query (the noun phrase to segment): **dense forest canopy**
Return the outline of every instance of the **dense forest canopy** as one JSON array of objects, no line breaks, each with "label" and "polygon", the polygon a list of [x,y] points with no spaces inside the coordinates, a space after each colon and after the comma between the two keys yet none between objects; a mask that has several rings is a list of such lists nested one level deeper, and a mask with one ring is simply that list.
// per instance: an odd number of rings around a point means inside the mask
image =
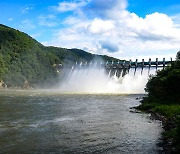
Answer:
[{"label": "dense forest canopy", "polygon": [[3,80],[8,87],[25,87],[29,86],[33,87],[40,86],[44,86],[49,84],[51,85],[58,80],[58,74],[53,66],[56,64],[73,63],[82,61],[83,62],[87,61],[91,61],[96,58],[99,58],[105,60],[118,60],[111,57],[91,54],[82,50],[76,49],[68,49],[55,47],[49,46],[51,47],[46,47],[41,44],[31,37],[24,33],[4,25],[0,24],[0,81]]}]

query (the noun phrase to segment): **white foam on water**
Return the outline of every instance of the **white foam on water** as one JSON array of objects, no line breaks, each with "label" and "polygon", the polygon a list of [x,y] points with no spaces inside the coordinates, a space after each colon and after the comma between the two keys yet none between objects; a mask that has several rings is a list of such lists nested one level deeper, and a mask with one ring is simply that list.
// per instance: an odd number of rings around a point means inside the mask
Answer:
[{"label": "white foam on water", "polygon": [[66,121],[70,121],[74,119],[70,117],[60,117],[62,118],[57,118],[51,121],[52,122],[57,123]]},{"label": "white foam on water", "polygon": [[50,123],[54,123],[67,122],[73,120],[73,118],[69,117],[63,117],[59,118],[53,119],[52,120],[38,121],[36,123],[28,125],[31,127],[35,127],[34,128],[40,127],[46,125],[48,125]]}]

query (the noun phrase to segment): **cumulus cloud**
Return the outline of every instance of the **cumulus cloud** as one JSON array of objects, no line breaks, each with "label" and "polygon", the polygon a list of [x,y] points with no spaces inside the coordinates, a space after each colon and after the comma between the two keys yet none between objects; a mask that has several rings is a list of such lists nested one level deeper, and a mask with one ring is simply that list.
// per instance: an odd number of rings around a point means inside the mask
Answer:
[{"label": "cumulus cloud", "polygon": [[[48,43],[50,44],[48,45],[63,46],[61,47],[87,49],[89,52],[101,54],[105,54],[116,57],[120,58],[125,57],[136,57],[141,56],[147,57],[162,55],[169,56],[175,54],[179,50],[180,38],[180,16],[176,16],[170,17],[165,14],[159,13],[157,12],[147,15],[143,18],[134,13],[129,12],[127,9],[128,4],[126,0],[96,0],[86,1],[80,0],[82,1],[73,1],[77,4],[71,10],[78,7],[80,9],[81,15],[75,14],[68,16],[64,21],[64,28],[60,28],[54,35],[55,39]],[[83,1],[83,5],[79,5],[82,3]]]},{"label": "cumulus cloud", "polygon": [[154,13],[146,16],[145,18],[141,18],[137,16],[137,15],[133,13],[129,14],[129,20],[128,17],[126,18],[125,22],[128,29],[130,31],[135,33],[137,37],[145,41],[158,41],[163,40],[167,41],[173,39],[179,39],[179,36],[180,30],[176,27],[171,18],[164,14],[155,12],[157,13]]},{"label": "cumulus cloud", "polygon": [[91,34],[92,33],[105,33],[111,30],[115,27],[113,23],[113,21],[108,20],[104,20],[95,18],[88,26],[89,27],[87,27]]}]

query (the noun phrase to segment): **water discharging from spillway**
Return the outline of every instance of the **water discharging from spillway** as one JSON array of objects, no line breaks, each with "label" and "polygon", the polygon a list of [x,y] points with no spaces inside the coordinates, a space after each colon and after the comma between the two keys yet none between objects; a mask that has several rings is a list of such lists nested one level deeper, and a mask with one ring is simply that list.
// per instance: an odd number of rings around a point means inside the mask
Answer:
[{"label": "water discharging from spillway", "polygon": [[134,73],[135,69],[133,68],[128,71],[130,72],[123,76],[121,71],[118,77],[117,72],[117,70],[105,70],[105,68],[91,67],[83,68],[77,67],[79,68],[74,68],[74,66],[68,71],[66,71],[66,74],[62,80],[59,86],[59,90],[62,92],[83,93],[119,93],[123,94],[130,93],[145,93],[144,89],[147,82],[150,74],[155,74],[156,70],[154,69],[149,70],[145,68],[141,74],[142,69],[140,68],[137,69],[135,75]]}]

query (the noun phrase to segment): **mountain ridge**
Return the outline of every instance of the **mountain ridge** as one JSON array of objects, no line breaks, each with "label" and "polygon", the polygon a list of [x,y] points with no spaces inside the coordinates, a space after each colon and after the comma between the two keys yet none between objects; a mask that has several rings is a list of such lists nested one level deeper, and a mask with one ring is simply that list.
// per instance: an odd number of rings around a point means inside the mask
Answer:
[{"label": "mountain ridge", "polygon": [[58,80],[59,76],[53,66],[56,64],[62,64],[80,62],[91,61],[96,58],[99,58],[106,61],[118,60],[118,59],[104,55],[97,55],[86,52],[86,51],[74,48],[75,49],[69,49],[57,47],[49,46],[45,46],[43,45],[27,34],[13,28],[0,24],[0,77],[1,83],[7,84],[7,87],[17,87],[21,88],[34,87],[40,87],[52,85]]}]

